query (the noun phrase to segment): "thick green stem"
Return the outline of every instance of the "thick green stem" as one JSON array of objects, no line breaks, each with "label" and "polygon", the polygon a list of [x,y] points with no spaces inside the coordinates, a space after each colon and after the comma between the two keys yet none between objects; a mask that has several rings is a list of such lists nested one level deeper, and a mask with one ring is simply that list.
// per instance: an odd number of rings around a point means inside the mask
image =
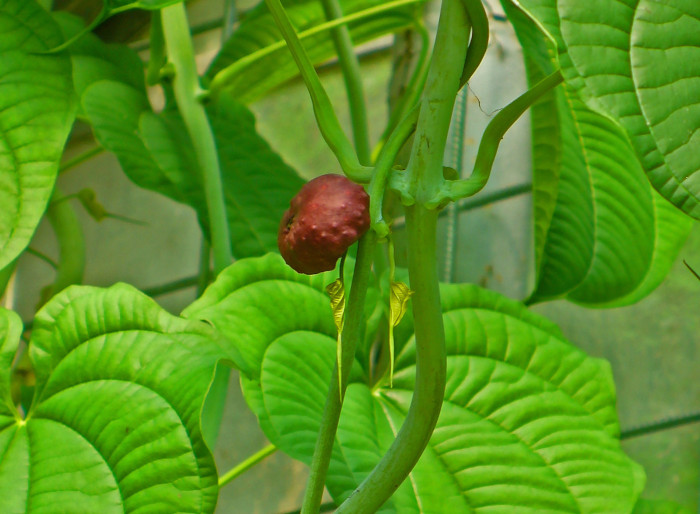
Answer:
[{"label": "thick green stem", "polygon": [[218,485],[220,488],[229,483],[242,474],[250,469],[263,460],[277,451],[277,449],[274,445],[270,444],[246,459],[242,462],[220,477],[219,476]]},{"label": "thick green stem", "polygon": [[438,212],[425,206],[443,184],[443,157],[451,115],[463,68],[470,31],[467,15],[459,0],[445,0],[442,4],[434,52],[422,98],[415,139],[407,171],[407,189],[402,192],[403,199],[409,205],[406,210],[410,285],[414,292],[412,297],[416,348],[416,376],[413,398],[405,420],[392,445],[371,473],[339,508],[336,513],[375,512],[389,499],[414,467],[428,443],[438,419],[444,395],[446,368],[445,338],[438,284],[436,234]]},{"label": "thick green stem", "polygon": [[417,204],[407,208],[408,245],[410,286],[415,292],[412,298],[415,329],[416,353],[416,376],[414,394],[406,419],[391,447],[379,463],[353,494],[338,508],[337,513],[375,512],[395,491],[414,467],[429,441],[438,418],[444,394],[446,369],[445,339],[438,283],[436,255],[436,234],[437,212]]},{"label": "thick green stem", "polygon": [[443,174],[443,160],[449,126],[455,99],[466,55],[470,29],[468,19],[460,0],[445,0],[442,5],[440,18],[433,56],[428,73],[425,90],[422,97],[418,125],[408,168],[408,195],[402,194],[404,201],[426,204],[433,199],[444,183]]},{"label": "thick green stem", "polygon": [[210,271],[211,249],[206,237],[202,237],[200,251],[199,270],[198,275],[196,296],[199,298],[208,286],[210,281]]},{"label": "thick green stem", "polygon": [[360,238],[352,283],[347,304],[342,334],[341,378],[342,384],[338,381],[338,366],[335,367],[331,381],[312,461],[309,480],[302,507],[302,514],[314,514],[318,512],[324,489],[326,477],[348,380],[355,357],[355,351],[361,332],[363,309],[371,272],[371,268],[376,242],[376,235],[370,231]]},{"label": "thick green stem", "polygon": [[161,12],[168,57],[174,68],[173,88],[177,105],[193,144],[202,175],[211,229],[211,242],[214,258],[214,269],[217,274],[232,262],[229,231],[222,186],[219,160],[213,132],[201,101],[202,91],[196,69],[194,53],[184,3],[179,3],[165,8]]},{"label": "thick green stem", "polygon": [[[369,166],[371,158],[365,97],[358,58],[355,54],[353,45],[347,25],[343,25],[333,29],[332,33],[345,83],[351,118],[355,148],[361,164]],[[322,0],[323,7],[328,20],[339,19],[344,15],[338,0]]]}]

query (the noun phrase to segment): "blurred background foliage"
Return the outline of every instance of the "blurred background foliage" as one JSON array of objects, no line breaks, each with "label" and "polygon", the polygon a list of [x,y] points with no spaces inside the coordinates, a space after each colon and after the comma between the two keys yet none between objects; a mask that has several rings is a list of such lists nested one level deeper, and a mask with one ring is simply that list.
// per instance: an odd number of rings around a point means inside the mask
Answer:
[{"label": "blurred background foliage", "polygon": [[[562,300],[540,304],[532,308],[557,323],[568,339],[592,355],[611,361],[618,393],[618,409],[623,431],[662,419],[700,411],[700,381],[696,379],[700,348],[700,284],[681,260],[700,271],[700,226],[696,224],[668,278],[653,294],[633,306],[613,309],[587,309]],[[59,186],[67,195],[89,187],[105,210],[143,223],[135,224],[109,217],[98,222],[77,208],[87,243],[85,283],[104,287],[123,280],[144,290],[197,274],[201,233],[193,210],[154,193],[136,187],[124,176],[114,155],[103,153],[59,177]],[[534,282],[532,207],[530,194],[519,194],[509,199],[461,212],[455,220],[441,219],[443,275],[452,266],[454,282],[473,282],[517,299],[525,299]],[[282,157],[306,179],[339,170],[334,158],[320,137],[305,87],[296,79],[251,105],[261,134]],[[452,136],[448,152],[463,144],[465,164],[473,162],[480,134],[495,111],[526,89],[522,53],[513,32],[497,6],[492,6],[492,41],[485,61],[472,80],[462,108],[467,128],[462,140]],[[647,470],[647,486],[643,497],[671,499],[697,511],[700,487],[700,422],[623,440],[623,448]],[[293,510],[300,505],[306,478],[306,467],[278,452],[221,490],[218,512],[276,513]],[[221,474],[267,443],[241,396],[234,373],[216,458]],[[392,36],[361,47],[363,79],[369,104],[371,140],[377,142],[386,119],[392,67]],[[504,138],[489,184],[476,200],[505,188],[517,188],[531,182],[531,154],[528,116],[523,117]],[[219,46],[223,8],[221,0],[201,0],[188,3],[200,68],[205,71]],[[13,300],[24,321],[32,318],[43,288],[54,280],[51,266],[27,252],[19,260]],[[106,41],[130,43],[146,60],[149,12],[133,10],[110,18],[95,31]],[[349,128],[348,108],[339,68],[331,61],[319,71],[343,124]],[[90,20],[99,15],[100,3],[93,0],[57,0],[54,6]],[[49,224],[43,221],[29,247],[54,259],[58,248]],[[196,297],[193,286],[156,297],[164,307],[176,314]],[[89,128],[79,124],[70,138],[66,161],[94,145]],[[400,228],[396,232],[399,264],[406,259]],[[242,15],[256,2],[240,0],[236,3]],[[434,4],[427,14],[428,25],[434,22]],[[25,369],[24,381],[32,382]]]}]

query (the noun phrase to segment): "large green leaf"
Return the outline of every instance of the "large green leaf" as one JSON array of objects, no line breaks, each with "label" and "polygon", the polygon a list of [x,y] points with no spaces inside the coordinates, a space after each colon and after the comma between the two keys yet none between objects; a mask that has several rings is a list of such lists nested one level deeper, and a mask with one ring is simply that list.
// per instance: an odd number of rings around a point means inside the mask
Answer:
[{"label": "large green leaf", "polygon": [[[265,3],[261,3],[247,14],[240,26],[224,45],[207,72],[208,78],[213,78],[220,72],[233,65],[241,65],[243,59],[251,61],[239,72],[226,79],[225,89],[240,102],[249,103],[259,98],[273,88],[298,75],[298,69],[289,51],[285,46],[268,53],[267,49],[283,40]],[[411,5],[379,14],[348,25],[353,42],[359,44],[410,26],[415,22],[415,6]],[[283,1],[287,13],[298,32],[313,28],[327,21],[321,3],[315,0]],[[336,55],[330,32],[326,32],[303,39],[304,46],[312,62],[317,65]],[[341,5],[344,15],[355,14],[384,3],[380,0],[342,0]],[[416,0],[417,5],[423,0]]]},{"label": "large green leaf", "polygon": [[[73,57],[75,81],[83,114],[92,125],[96,138],[107,149],[115,153],[128,177],[140,186],[160,193],[194,208],[204,229],[208,231],[208,213],[197,161],[187,130],[177,112],[169,108],[157,114],[152,110],[145,89],[142,64],[134,52],[123,46],[105,45],[92,35],[87,35],[70,48]],[[254,116],[247,108],[230,98],[223,97],[207,106],[219,153],[227,216],[231,229],[231,244],[234,255],[238,258],[263,254],[277,249],[276,239],[279,221],[291,198],[303,184],[303,180],[282,160],[256,132]],[[64,19],[61,24],[68,35],[78,28],[74,20]]]},{"label": "large green leaf", "polygon": [[[650,186],[626,135],[613,121],[587,107],[570,84],[566,83],[547,95],[532,108],[534,187],[535,247],[537,281],[530,302],[563,297],[582,304],[609,307],[634,303],[648,294],[663,280],[675,259],[691,227],[691,221],[664,200]],[[510,2],[502,2],[523,46],[529,83],[535,83],[558,66],[556,46],[525,13]],[[520,3],[538,18],[548,31],[556,33],[556,11],[543,0],[524,0]]]},{"label": "large green leaf", "polygon": [[[426,450],[415,469],[384,507],[382,512],[421,512],[444,513],[483,511],[506,512],[631,512],[643,482],[643,472],[620,451],[612,377],[607,362],[589,357],[563,339],[558,329],[512,300],[467,284],[442,287],[448,359],[446,395],[437,427]],[[183,314],[209,321],[234,343],[245,358],[243,385],[245,396],[269,439],[294,458],[310,463],[335,359],[335,332],[330,306],[322,288],[333,276],[309,277],[294,274],[277,255],[236,262]],[[415,347],[411,339],[398,354],[392,390],[386,380],[371,390],[358,362],[352,371],[326,483],[336,502],[340,502],[364,479],[392,442],[404,419],[411,399],[415,378]]]},{"label": "large green leaf", "polygon": [[70,287],[55,297],[36,315],[29,353],[37,378],[34,400],[24,420],[8,399],[10,361],[16,349],[21,326],[14,312],[0,310],[0,381],[5,402],[0,408],[0,484],[3,512],[214,512],[218,490],[215,464],[200,431],[200,412],[218,359],[238,360],[223,346],[215,330],[203,323],[170,316],[148,297],[123,283],[107,289]]},{"label": "large green leaf", "polygon": [[700,4],[695,0],[595,0],[583,3],[576,0],[548,0],[548,4],[558,11],[562,45],[560,51],[566,53],[570,59],[564,69],[567,78],[593,107],[615,118],[625,129],[652,184],[668,200],[694,218],[700,219],[700,123],[700,103],[697,98],[700,87]]},{"label": "large green leaf", "polygon": [[75,107],[72,90],[70,60],[65,56],[41,54],[62,41],[61,32],[46,12],[33,0],[1,0],[0,5],[0,111],[0,269],[4,268],[22,252],[29,242],[46,208],[52,193],[63,148],[73,122]]}]

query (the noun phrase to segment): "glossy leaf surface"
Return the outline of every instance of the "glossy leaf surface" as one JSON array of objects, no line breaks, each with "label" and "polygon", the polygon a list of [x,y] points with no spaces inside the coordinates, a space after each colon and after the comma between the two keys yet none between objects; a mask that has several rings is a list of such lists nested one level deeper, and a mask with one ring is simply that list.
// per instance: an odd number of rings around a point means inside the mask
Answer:
[{"label": "glossy leaf surface", "polygon": [[[298,70],[288,49],[284,46],[268,54],[267,48],[283,40],[265,4],[261,2],[258,6],[249,12],[239,27],[225,44],[207,72],[210,78],[235,63],[239,67],[245,58],[251,63],[226,81],[225,90],[238,100],[247,103],[256,100],[275,87],[298,75]],[[415,6],[411,5],[379,14],[357,23],[348,24],[354,44],[359,44],[410,26],[414,23]],[[301,32],[327,21],[321,3],[313,0],[284,2],[288,15],[297,31]],[[329,31],[302,40],[303,44],[312,62],[319,64],[333,57],[336,52]],[[359,13],[385,3],[377,0],[344,0],[340,2],[344,15]]]},{"label": "glossy leaf surface", "polygon": [[62,42],[61,32],[46,12],[33,0],[5,0],[0,3],[0,111],[0,269],[4,268],[22,252],[29,242],[46,208],[52,193],[63,148],[73,122],[75,107],[72,92],[70,59],[61,55],[41,55]]},{"label": "glossy leaf surface", "polygon": [[[447,388],[440,418],[427,449],[416,467],[381,512],[469,512],[492,509],[508,512],[630,512],[643,483],[643,472],[620,451],[612,377],[607,362],[591,358],[564,340],[556,327],[515,302],[475,286],[455,285],[441,288],[447,341]],[[209,321],[237,345],[245,360],[243,384],[245,396],[269,439],[294,458],[310,463],[335,359],[335,326],[323,288],[333,275],[309,277],[293,273],[278,255],[238,262],[221,274],[215,283],[184,314]],[[388,388],[388,376],[373,391],[369,388],[360,362],[353,368],[330,465],[326,486],[339,503],[360,483],[387,450],[406,415],[415,382],[415,347],[410,337],[397,356],[393,388]]]},{"label": "glossy leaf surface", "polygon": [[597,0],[583,3],[575,0],[547,1],[543,3],[556,17],[555,31],[560,35],[560,54],[565,53],[568,58],[561,63],[567,80],[591,106],[617,120],[624,128],[650,181],[663,196],[692,217],[700,219],[700,138],[700,105],[697,92],[700,88],[700,4],[694,0],[665,1],[661,0]]},{"label": "glossy leaf surface", "polygon": [[71,287],[58,294],[36,315],[29,353],[37,378],[34,401],[25,419],[21,419],[8,395],[10,365],[19,340],[21,325],[14,312],[0,310],[0,351],[3,403],[0,414],[0,478],[3,512],[138,512],[143,511],[214,512],[218,490],[215,464],[200,432],[200,412],[217,361],[222,358],[237,359],[229,354],[214,331],[205,324],[174,317],[129,285],[119,284],[107,289]]},{"label": "glossy leaf surface", "polygon": [[[537,282],[530,301],[534,302],[563,297],[585,305],[610,307],[634,303],[648,294],[663,280],[675,259],[691,227],[691,221],[660,197],[649,184],[625,133],[610,119],[592,110],[580,99],[576,90],[566,83],[547,95],[532,108],[534,189],[535,247]],[[523,46],[529,83],[533,84],[567,60],[567,55],[557,55],[557,45],[522,11],[509,2],[503,2]],[[545,29],[556,36],[556,10],[539,0],[525,0],[521,3],[543,24]]]}]

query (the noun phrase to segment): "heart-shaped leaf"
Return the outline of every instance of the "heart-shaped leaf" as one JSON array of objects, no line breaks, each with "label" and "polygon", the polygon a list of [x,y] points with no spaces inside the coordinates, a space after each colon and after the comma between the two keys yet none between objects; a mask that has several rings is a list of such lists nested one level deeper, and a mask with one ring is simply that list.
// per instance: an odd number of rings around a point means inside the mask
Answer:
[{"label": "heart-shaped leaf", "polygon": [[218,494],[216,467],[200,431],[200,411],[219,358],[238,359],[224,348],[217,333],[208,325],[175,317],[162,310],[154,301],[124,283],[109,288],[71,287],[58,294],[36,316],[29,351],[37,379],[33,404],[23,420],[9,398],[10,367],[22,327],[15,313],[0,309],[0,391],[4,401],[0,409],[0,484],[3,512],[134,512],[138,511],[213,512]]},{"label": "heart-shaped leaf", "polygon": [[[447,344],[447,387],[440,418],[425,454],[381,512],[467,512],[492,509],[510,512],[631,512],[643,484],[643,471],[620,451],[612,377],[607,362],[589,357],[563,339],[556,327],[525,309],[523,305],[468,284],[441,287]],[[334,321],[322,288],[330,277],[308,277],[294,274],[278,256],[240,261],[225,271],[198,301],[185,311],[188,316],[209,320],[236,345],[246,361],[242,382],[246,398],[270,440],[293,457],[310,463],[335,360]],[[415,346],[410,339],[397,356],[393,389],[385,381],[370,389],[359,362],[352,371],[327,478],[327,487],[338,504],[364,479],[389,447],[404,420],[412,395],[416,369]]]},{"label": "heart-shaped leaf", "polygon": [[70,60],[64,55],[48,55],[42,54],[62,41],[61,32],[49,15],[33,0],[5,0],[0,7],[0,112],[0,269],[4,268],[22,252],[29,242],[46,208],[52,193],[63,148],[73,122],[75,113]]},{"label": "heart-shaped leaf", "polygon": [[557,39],[563,71],[568,83],[580,93],[590,106],[616,119],[624,128],[651,183],[665,198],[694,218],[700,219],[700,142],[700,105],[697,93],[700,88],[700,4],[694,0],[679,0],[672,2],[661,0],[597,0],[583,3],[577,0],[530,0],[523,5],[538,4],[533,13],[540,21],[546,22],[540,15],[547,10],[550,33]]},{"label": "heart-shaped leaf", "polygon": [[[298,75],[299,71],[288,49],[283,45],[276,49],[271,48],[283,40],[265,3],[261,2],[257,7],[249,11],[239,27],[224,45],[208,70],[207,76],[212,79],[219,73],[230,67],[239,66],[245,61],[245,68],[226,78],[224,89],[240,102],[249,103],[259,98],[271,90]],[[415,5],[405,5],[348,25],[354,44],[360,44],[410,26],[415,23]],[[327,21],[321,3],[314,0],[283,1],[287,14],[298,32],[310,29]],[[329,30],[319,34],[306,38],[302,42],[312,62],[319,64],[335,56],[335,49]],[[381,0],[344,0],[340,2],[344,15],[356,14],[383,4]],[[417,5],[424,0],[415,0]]]},{"label": "heart-shaped leaf", "polygon": [[[208,212],[198,165],[186,127],[177,112],[169,108],[158,114],[152,110],[145,90],[143,67],[137,55],[125,46],[106,45],[91,35],[87,35],[70,48],[73,59],[75,81],[82,111],[93,127],[96,138],[106,148],[116,154],[125,173],[139,186],[156,191],[195,209],[204,230],[208,232]],[[226,96],[208,106],[208,113],[217,144],[233,253],[238,258],[276,251],[279,221],[290,200],[304,182],[269,146],[256,132],[254,118],[249,109]],[[61,17],[62,26],[68,35],[79,28],[74,18]]]},{"label": "heart-shaped leaf", "polygon": [[[648,294],[665,278],[691,228],[692,222],[660,197],[649,184],[626,135],[613,121],[587,107],[568,82],[547,95],[532,108],[534,188],[535,248],[537,283],[529,301],[534,302],[562,297],[581,304],[611,307],[634,303]],[[535,83],[568,60],[566,55],[557,56],[557,46],[524,11],[509,1],[503,1],[504,6],[522,44],[530,83]],[[545,1],[523,0],[520,5],[528,9],[550,33],[556,30],[556,10]]]}]

